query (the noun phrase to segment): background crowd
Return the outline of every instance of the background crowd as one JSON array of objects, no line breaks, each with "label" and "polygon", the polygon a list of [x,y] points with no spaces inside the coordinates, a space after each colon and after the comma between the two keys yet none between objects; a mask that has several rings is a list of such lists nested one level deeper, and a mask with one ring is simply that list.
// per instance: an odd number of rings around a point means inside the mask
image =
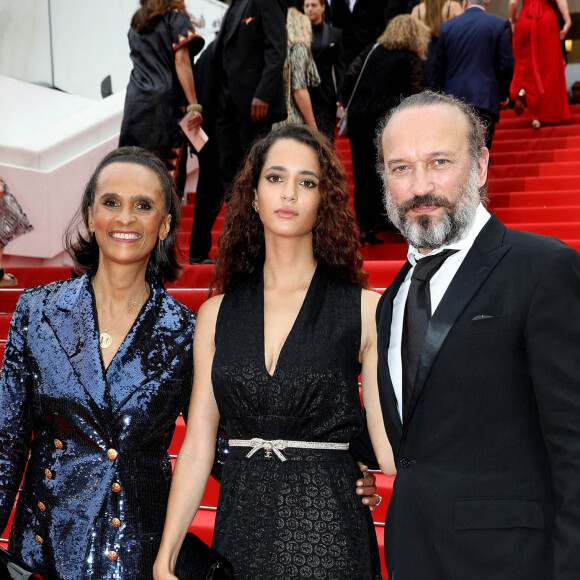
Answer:
[{"label": "background crowd", "polygon": [[519,14],[517,0],[510,1],[510,22],[486,12],[489,0],[467,0],[463,5],[454,0],[397,1],[377,0],[236,0],[230,3],[216,39],[204,50],[192,73],[191,62],[203,46],[189,18],[183,0],[142,0],[144,20],[133,19],[129,38],[134,68],[129,86],[120,143],[143,146],[160,154],[177,179],[178,189],[183,196],[186,140],[176,123],[188,110],[195,113],[188,124],[191,130],[201,125],[210,140],[198,154],[200,171],[189,257],[190,263],[210,262],[211,230],[223,201],[229,197],[234,176],[254,139],[287,122],[305,123],[321,131],[333,143],[337,119],[347,107],[355,186],[355,208],[361,244],[381,243],[376,233],[392,228],[381,209],[379,180],[372,168],[374,153],[374,130],[377,120],[402,98],[428,87],[456,96],[473,105],[487,128],[486,146],[490,149],[501,106],[514,106],[517,114],[529,105],[534,127],[569,119],[561,40],[565,37],[571,22],[566,1],[525,0]]}]

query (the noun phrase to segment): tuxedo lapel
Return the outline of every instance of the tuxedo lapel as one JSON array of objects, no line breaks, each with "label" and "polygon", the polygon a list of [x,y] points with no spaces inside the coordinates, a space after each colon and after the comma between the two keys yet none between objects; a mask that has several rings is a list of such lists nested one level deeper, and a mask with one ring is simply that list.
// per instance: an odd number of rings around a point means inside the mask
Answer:
[{"label": "tuxedo lapel", "polygon": [[[377,314],[377,320],[379,372],[379,393],[383,417],[385,425],[392,425],[399,442],[402,434],[402,424],[398,410],[396,398],[388,366],[388,350],[390,342],[390,337],[393,308],[393,302],[410,268],[410,263],[406,262],[398,273],[393,282],[385,291],[380,301]],[[391,445],[396,449],[396,442],[391,440]],[[392,439],[392,433],[388,435]]]},{"label": "tuxedo lapel", "polygon": [[[72,368],[78,381],[83,387],[88,396],[96,403],[95,408],[101,410],[107,407],[104,397],[106,382],[98,342],[98,333],[93,312],[93,302],[92,295],[88,287],[89,281],[88,276],[84,275],[63,288],[57,295],[55,302],[49,302],[45,308],[44,317],[53,332],[57,342],[65,353],[68,362]],[[59,358],[55,356],[55,364],[58,364]]]},{"label": "tuxedo lapel", "polygon": [[452,326],[487,278],[491,272],[511,247],[501,245],[506,229],[493,215],[478,236],[448,288],[429,322],[424,345],[420,356],[418,368],[409,408],[409,416],[408,425],[426,382],[433,364]]},{"label": "tuxedo lapel", "polygon": [[241,17],[245,12],[248,4],[250,0],[235,0],[230,7],[229,11],[233,13],[228,16],[234,19],[229,26],[227,35],[224,35],[223,42],[225,44],[227,44],[233,36],[238,28],[241,24]]}]

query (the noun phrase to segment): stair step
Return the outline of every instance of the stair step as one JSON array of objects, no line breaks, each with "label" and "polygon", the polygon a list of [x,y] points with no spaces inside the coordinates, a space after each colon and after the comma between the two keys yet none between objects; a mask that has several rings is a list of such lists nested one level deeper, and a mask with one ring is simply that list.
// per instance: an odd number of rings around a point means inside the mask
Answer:
[{"label": "stair step", "polygon": [[7,337],[10,323],[13,314],[0,314],[0,340],[5,341]]},{"label": "stair step", "polygon": [[512,165],[491,165],[489,172],[489,179],[493,180],[501,178],[516,177],[520,176],[529,178],[536,177],[561,176],[571,176],[580,177],[580,164],[577,160],[568,162],[559,160],[547,163],[530,163],[520,164],[516,166]]},{"label": "stair step", "polygon": [[[515,207],[503,208],[497,207],[493,211],[499,219],[505,223],[527,223],[531,222],[540,223],[550,222],[554,223],[565,222],[570,222],[571,214],[574,215],[570,207],[537,207],[527,208]],[[576,209],[576,214],[578,217],[578,224],[580,227],[580,204]]]},{"label": "stair step", "polygon": [[499,207],[512,207],[516,208],[535,207],[569,206],[572,211],[577,212],[574,214],[580,216],[580,189],[577,190],[545,191],[526,192],[522,191],[487,193],[490,199],[489,208],[492,210]]},{"label": "stair step", "polygon": [[494,153],[501,153],[517,151],[552,151],[556,149],[567,149],[569,148],[576,149],[580,148],[580,136],[559,136],[542,138],[542,139],[535,138],[531,135],[527,135],[520,139],[503,139],[496,141],[495,136],[492,148],[492,165]]},{"label": "stair step", "polygon": [[[535,130],[530,126],[533,118],[531,115],[523,115],[520,117],[512,117],[504,116],[502,112],[500,121],[496,126],[496,132],[503,132],[516,129],[531,129],[536,132],[535,138],[540,138],[539,132]],[[541,129],[546,129],[550,127],[557,127],[573,125],[580,125],[580,114],[573,114],[570,120],[561,124],[544,124]]]},{"label": "stair step", "polygon": [[555,191],[571,190],[579,188],[579,180],[577,176],[538,176],[536,177],[513,177],[495,178],[490,182],[489,187],[490,193],[503,192],[512,192]]},{"label": "stair step", "polygon": [[541,134],[531,126],[531,118],[529,123],[524,126],[515,128],[509,128],[496,132],[494,136],[492,148],[498,143],[508,140],[520,140],[528,139],[541,140],[553,138],[570,137],[575,137],[580,135],[580,125],[572,123],[555,125],[546,125],[541,128]]},{"label": "stair step", "polygon": [[168,288],[168,292],[178,300],[187,306],[192,310],[196,312],[198,311],[200,306],[208,299],[208,292],[207,288]]},{"label": "stair step", "polygon": [[9,288],[2,288],[0,291],[0,314],[9,314],[13,313],[18,299],[23,288],[17,288],[11,287]]},{"label": "stair step", "polygon": [[578,164],[580,159],[580,148],[558,149],[548,150],[542,151],[538,150],[534,151],[520,151],[520,150],[501,152],[496,152],[494,147],[492,153],[490,170],[493,171],[496,167],[504,165],[516,165],[557,162],[574,162]]}]

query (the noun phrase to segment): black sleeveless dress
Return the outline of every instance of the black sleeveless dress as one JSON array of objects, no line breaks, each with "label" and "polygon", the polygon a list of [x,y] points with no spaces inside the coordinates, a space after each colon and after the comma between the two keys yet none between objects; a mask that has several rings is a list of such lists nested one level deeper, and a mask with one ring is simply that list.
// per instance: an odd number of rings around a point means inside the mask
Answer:
[{"label": "black sleeveless dress", "polygon": [[[361,326],[361,286],[334,280],[325,267],[319,264],[293,327],[283,347],[273,377],[267,372],[264,359],[263,276],[262,271],[224,296],[217,319],[215,338],[216,349],[212,371],[213,388],[220,413],[230,439],[277,439],[316,442],[349,442],[363,430],[365,418],[360,402],[358,385]],[[355,482],[362,474],[348,451],[285,448],[285,462],[261,449],[248,458],[249,447],[231,447],[223,470],[213,544],[234,566],[236,580],[252,580],[305,578],[347,580],[381,579],[377,542],[370,513],[355,493]]]}]

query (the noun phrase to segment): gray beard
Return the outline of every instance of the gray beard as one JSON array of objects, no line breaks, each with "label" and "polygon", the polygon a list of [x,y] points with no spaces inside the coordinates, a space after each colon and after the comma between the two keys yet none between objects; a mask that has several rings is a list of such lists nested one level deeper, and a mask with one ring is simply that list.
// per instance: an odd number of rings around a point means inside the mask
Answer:
[{"label": "gray beard", "polygon": [[[473,165],[470,171],[469,177],[463,185],[459,186],[460,194],[456,203],[452,204],[444,197],[433,194],[427,194],[423,196],[416,196],[399,206],[395,202],[391,193],[385,175],[383,178],[385,207],[388,217],[406,239],[408,243],[416,248],[433,250],[463,239],[472,225],[478,205],[482,200],[478,183],[478,172],[477,165]],[[429,215],[421,215],[414,220],[407,216],[407,210],[420,205],[433,205],[442,207],[446,210],[442,218]]]}]

